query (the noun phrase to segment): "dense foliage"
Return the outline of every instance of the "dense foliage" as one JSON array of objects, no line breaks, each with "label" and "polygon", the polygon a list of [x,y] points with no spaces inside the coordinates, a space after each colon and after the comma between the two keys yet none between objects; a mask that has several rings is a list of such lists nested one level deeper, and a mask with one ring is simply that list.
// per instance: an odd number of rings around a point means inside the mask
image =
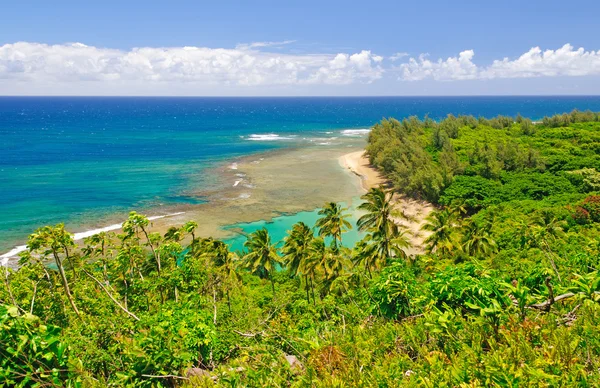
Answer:
[{"label": "dense foliage", "polygon": [[[232,252],[220,241],[196,236],[194,222],[158,235],[146,217],[132,212],[119,234],[103,233],[88,238],[79,248],[62,225],[41,228],[31,235],[18,271],[0,268],[0,386],[354,386],[596,386],[600,385],[600,285],[599,264],[600,180],[600,125],[597,114],[576,112],[533,123],[529,119],[500,117],[490,120],[451,116],[438,124],[430,120],[384,120],[373,128],[367,149],[373,163],[387,175],[400,192],[434,201],[440,208],[428,217],[422,232],[427,254],[407,257],[408,234],[400,225],[392,194],[374,188],[364,196],[358,225],[349,225],[346,209],[332,202],[325,205],[315,226],[297,223],[282,242],[272,241],[266,228],[249,235],[244,252]],[[367,233],[353,248],[344,246],[344,233],[353,226]]]}]

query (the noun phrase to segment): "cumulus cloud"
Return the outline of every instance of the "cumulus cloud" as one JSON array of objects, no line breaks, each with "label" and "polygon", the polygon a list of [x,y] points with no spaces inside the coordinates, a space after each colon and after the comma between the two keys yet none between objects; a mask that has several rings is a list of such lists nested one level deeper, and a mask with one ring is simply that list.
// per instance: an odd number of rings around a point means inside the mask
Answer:
[{"label": "cumulus cloud", "polygon": [[327,93],[351,89],[338,87],[338,85],[353,85],[361,90],[390,91],[379,86],[365,86],[385,77],[388,72],[405,81],[437,80],[444,81],[580,76],[600,75],[600,51],[587,51],[567,44],[557,50],[545,50],[535,47],[516,58],[502,58],[487,64],[476,63],[474,50],[466,50],[453,57],[434,60],[427,54],[411,58],[407,53],[399,52],[385,58],[368,50],[346,53],[342,52],[330,54],[296,54],[279,50],[295,41],[241,43],[233,48],[183,47],[143,47],[125,50],[88,46],[81,43],[50,45],[41,43],[21,42],[0,46],[0,94],[256,94],[267,93],[294,94]]},{"label": "cumulus cloud", "polygon": [[338,54],[324,65],[320,67],[316,73],[312,74],[308,81],[311,83],[337,84],[348,84],[352,80],[358,80],[369,83],[382,77],[383,69],[379,64],[383,61],[383,57],[371,54],[372,51],[364,50],[359,53],[350,55],[346,54]]},{"label": "cumulus cloud", "polygon": [[80,83],[84,81],[99,81],[105,83],[143,82],[148,83],[194,83],[200,85],[231,85],[235,86],[325,84],[369,83],[380,77],[383,71],[380,64],[383,58],[367,51],[351,54],[332,54],[298,55],[261,51],[260,48],[288,44],[292,41],[278,42],[260,42],[238,46],[234,48],[176,47],[157,48],[151,47],[136,48],[127,51],[89,46],[80,43],[53,45],[39,43],[21,42],[0,46],[0,80],[5,79],[36,83]]},{"label": "cumulus cloud", "polygon": [[408,62],[402,64],[397,68],[400,72],[400,79],[408,81],[417,81],[426,79],[443,80],[493,79],[502,78],[525,78],[563,76],[581,76],[600,75],[600,51],[587,51],[583,48],[575,49],[570,44],[566,44],[559,49],[542,51],[539,47],[534,47],[516,59],[512,60],[508,58],[493,61],[492,65],[484,66],[479,66],[472,62],[475,54],[473,50],[462,51],[457,57],[450,57],[445,60],[439,59],[435,61],[429,60],[427,55],[422,55],[417,58],[410,58]]},{"label": "cumulus cloud", "polygon": [[467,50],[460,53],[458,57],[451,57],[445,60],[432,61],[428,59],[428,54],[419,55],[418,59],[410,58],[408,63],[400,65],[402,79],[412,81],[416,81],[431,78],[437,80],[455,80],[472,79],[477,78],[478,68],[472,61],[474,54],[474,50]]}]

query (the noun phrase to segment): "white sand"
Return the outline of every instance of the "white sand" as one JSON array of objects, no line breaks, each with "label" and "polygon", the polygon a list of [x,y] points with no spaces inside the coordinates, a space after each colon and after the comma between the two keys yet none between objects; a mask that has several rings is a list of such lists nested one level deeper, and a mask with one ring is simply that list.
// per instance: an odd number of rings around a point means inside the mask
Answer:
[{"label": "white sand", "polygon": [[[410,237],[413,247],[407,250],[407,254],[420,254],[424,252],[423,241],[427,237],[427,233],[420,230],[425,221],[425,218],[434,210],[434,206],[428,202],[412,199],[402,195],[395,195],[394,199],[397,209],[402,213],[404,217],[394,220],[406,229]],[[342,155],[339,159],[339,164],[348,169],[360,178],[362,187],[366,193],[371,187],[383,186],[389,186],[389,184],[371,164],[365,154],[365,151],[358,151]]]}]

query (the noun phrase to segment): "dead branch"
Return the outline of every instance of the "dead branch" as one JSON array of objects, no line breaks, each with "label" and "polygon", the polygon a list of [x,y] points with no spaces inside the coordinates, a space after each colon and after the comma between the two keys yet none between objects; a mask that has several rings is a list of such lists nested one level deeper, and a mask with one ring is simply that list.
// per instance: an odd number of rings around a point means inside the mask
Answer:
[{"label": "dead branch", "polygon": [[149,375],[143,374],[141,375],[142,377],[153,378],[174,379],[190,380],[189,379],[189,378],[181,376],[173,375]]},{"label": "dead branch", "polygon": [[245,333],[235,330],[233,330],[233,332],[244,337],[251,338],[253,338],[257,336],[264,336],[266,332],[262,331],[257,333]]},{"label": "dead branch", "polygon": [[99,285],[102,289],[117,306],[123,311],[131,317],[137,321],[141,320],[134,314],[128,310],[117,301],[105,287],[101,282],[90,273],[84,269],[83,270],[84,274],[85,273]]}]

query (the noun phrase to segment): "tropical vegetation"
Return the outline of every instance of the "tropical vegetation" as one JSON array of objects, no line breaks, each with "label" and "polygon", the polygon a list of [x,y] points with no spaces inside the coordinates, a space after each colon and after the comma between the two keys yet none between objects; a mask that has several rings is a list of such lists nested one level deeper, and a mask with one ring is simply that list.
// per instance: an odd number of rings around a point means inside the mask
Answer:
[{"label": "tropical vegetation", "polygon": [[[243,252],[231,252],[226,243],[198,234],[195,221],[159,234],[146,217],[132,211],[119,233],[100,233],[77,245],[63,225],[41,227],[31,235],[18,269],[0,268],[0,386],[140,387],[207,386],[313,386],[317,387],[476,386],[600,386],[600,119],[597,113],[575,111],[534,122],[522,117],[475,118],[470,116],[449,117],[439,122],[428,119],[384,120],[373,127],[366,150],[371,161],[391,181],[391,189],[373,188],[362,197],[357,225],[350,224],[349,211],[336,203],[325,204],[315,225],[295,224],[283,241],[273,241],[267,228],[249,234]],[[403,227],[397,204],[399,194],[427,200],[438,208],[422,222],[422,254],[410,255],[410,232]],[[343,236],[351,227],[361,230],[365,237],[351,247]]]}]

